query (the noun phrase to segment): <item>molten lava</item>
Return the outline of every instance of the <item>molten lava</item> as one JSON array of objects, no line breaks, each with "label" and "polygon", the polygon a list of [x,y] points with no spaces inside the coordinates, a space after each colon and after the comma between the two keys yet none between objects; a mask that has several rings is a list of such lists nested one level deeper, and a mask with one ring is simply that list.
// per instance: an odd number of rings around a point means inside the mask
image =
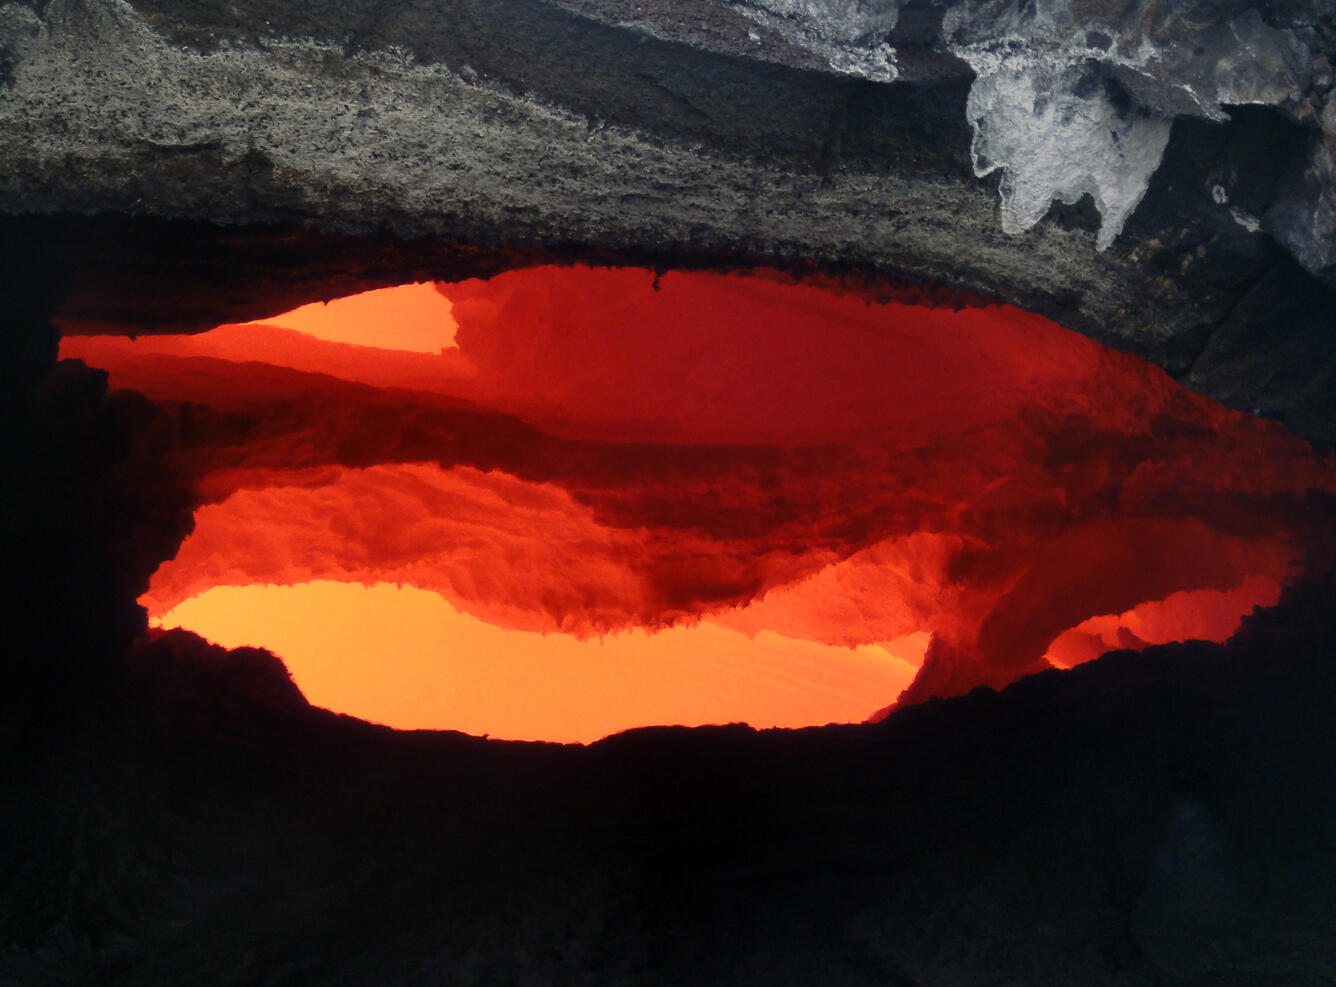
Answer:
[{"label": "molten lava", "polygon": [[190,599],[160,618],[163,626],[183,626],[230,648],[258,640],[279,654],[311,703],[402,728],[448,728],[491,737],[587,743],[634,726],[744,721],[758,727],[819,725],[861,717],[869,695],[893,695],[908,685],[921,662],[923,641],[851,649],[795,640],[765,631],[751,637],[707,621],[650,634],[640,628],[594,639],[504,629],[456,610],[438,594],[406,586],[319,581],[287,586],[216,587]]},{"label": "molten lava", "polygon": [[[434,354],[454,345],[456,327],[448,300],[432,283],[418,283],[368,291],[322,303],[314,303],[256,322],[220,329],[284,328],[314,339],[394,351]],[[263,340],[282,338],[271,332],[261,332],[239,337],[263,344]],[[236,337],[232,334],[215,330],[199,340],[219,341]],[[271,359],[266,354],[265,359],[283,366],[295,365]]]},{"label": "molten lava", "polygon": [[[585,740],[635,724],[735,720],[775,726],[863,719],[905,690],[905,702],[1007,683],[1032,670],[1087,661],[1106,650],[1189,636],[1223,637],[1295,575],[1307,544],[1329,538],[1336,467],[1280,428],[1183,391],[1158,369],[1013,308],[886,305],[772,277],[650,272],[636,269],[530,268],[479,281],[411,288],[422,310],[408,344],[386,327],[397,318],[355,311],[352,330],[279,319],[187,337],[68,339],[62,352],[110,370],[114,385],[136,389],[176,409],[175,461],[196,479],[196,529],[142,597],[155,620],[178,621],[226,644],[266,644],[283,656],[312,701],[399,726],[455,728],[503,736]],[[339,319],[338,302],[301,315]]]}]

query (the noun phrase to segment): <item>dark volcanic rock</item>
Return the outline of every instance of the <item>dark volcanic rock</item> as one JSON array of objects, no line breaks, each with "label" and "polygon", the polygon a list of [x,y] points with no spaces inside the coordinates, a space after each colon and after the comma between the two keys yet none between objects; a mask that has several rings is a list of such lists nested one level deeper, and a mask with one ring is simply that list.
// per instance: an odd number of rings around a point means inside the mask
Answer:
[{"label": "dark volcanic rock", "polygon": [[586,748],[489,742],[453,734],[397,733],[300,706],[276,662],[259,652],[226,653],[184,633],[139,644],[121,685],[118,713],[84,727],[0,782],[7,810],[0,828],[0,980],[10,983],[327,983],[948,984],[1023,983],[1255,985],[1328,983],[1333,966],[1335,779],[1328,711],[1336,698],[1329,578],[1294,589],[1277,609],[1252,619],[1229,647],[1193,643],[1111,655],[1089,665],[898,712],[876,726],[757,732],[745,727],[643,729]]}]

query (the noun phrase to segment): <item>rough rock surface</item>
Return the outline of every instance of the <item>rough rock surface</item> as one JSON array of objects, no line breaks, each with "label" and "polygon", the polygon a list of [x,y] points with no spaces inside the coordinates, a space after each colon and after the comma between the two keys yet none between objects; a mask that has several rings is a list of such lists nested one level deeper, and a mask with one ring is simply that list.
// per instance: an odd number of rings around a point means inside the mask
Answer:
[{"label": "rough rock surface", "polygon": [[[698,0],[685,4],[585,0],[375,4],[353,0],[320,8],[274,0],[243,4],[54,0],[0,5],[0,209],[10,213],[118,213],[239,223],[301,223],[327,232],[431,237],[452,243],[523,245],[842,265],[972,288],[1044,313],[1080,331],[1144,354],[1204,393],[1284,420],[1305,436],[1333,441],[1330,263],[1332,250],[1331,3],[1293,1],[1255,9],[1239,2],[1032,5]],[[1231,321],[1249,310],[1252,362],[1236,359]],[[1300,301],[1258,328],[1257,292]]]}]

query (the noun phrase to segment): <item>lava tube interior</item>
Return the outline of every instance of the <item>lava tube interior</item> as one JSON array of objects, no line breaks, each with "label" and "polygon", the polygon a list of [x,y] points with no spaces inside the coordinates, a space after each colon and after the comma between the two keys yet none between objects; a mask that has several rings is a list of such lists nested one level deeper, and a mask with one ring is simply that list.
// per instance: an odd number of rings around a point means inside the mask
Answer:
[{"label": "lava tube interior", "polygon": [[396,727],[453,729],[505,738],[587,742],[630,726],[744,721],[761,728],[861,721],[900,704],[1005,685],[1031,672],[1079,664],[1112,650],[1187,638],[1225,639],[1253,607],[1271,605],[1330,534],[1336,464],[1274,423],[1226,409],[1179,387],[1162,370],[1012,307],[960,302],[959,307],[894,304],[760,272],[724,274],[547,265],[457,283],[404,286],[193,336],[65,336],[61,354],[109,371],[111,386],[139,391],[171,412],[170,459],[193,479],[196,527],[140,597],[157,627],[184,626],[221,644],[271,647],[312,703]]}]

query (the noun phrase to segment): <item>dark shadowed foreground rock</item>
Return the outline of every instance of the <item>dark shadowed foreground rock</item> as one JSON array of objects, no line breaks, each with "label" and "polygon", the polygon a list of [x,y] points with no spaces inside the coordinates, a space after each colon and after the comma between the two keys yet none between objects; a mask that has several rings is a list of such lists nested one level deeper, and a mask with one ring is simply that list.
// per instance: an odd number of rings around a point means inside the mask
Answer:
[{"label": "dark shadowed foreground rock", "polygon": [[760,732],[741,727],[636,730],[585,748],[489,742],[451,734],[395,733],[305,707],[278,662],[257,651],[223,652],[182,631],[138,643],[130,655],[113,712],[51,734],[1,781],[7,811],[0,848],[0,978],[9,983],[314,983],[1143,984],[1319,984],[1331,980],[1336,776],[1328,712],[1336,698],[1329,579],[1295,589],[1277,609],[1251,619],[1229,647],[1190,643],[1110,655],[1070,673],[1044,673],[1009,688],[903,710],[877,726]]}]

